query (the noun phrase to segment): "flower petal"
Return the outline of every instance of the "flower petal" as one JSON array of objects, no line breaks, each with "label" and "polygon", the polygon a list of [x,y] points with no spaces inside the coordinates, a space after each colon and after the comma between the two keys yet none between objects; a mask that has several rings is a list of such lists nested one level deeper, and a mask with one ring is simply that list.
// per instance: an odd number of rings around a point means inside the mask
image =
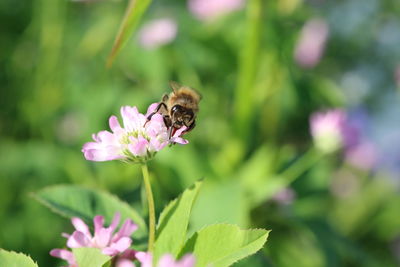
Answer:
[{"label": "flower petal", "polygon": [[115,265],[115,267],[135,267],[135,265],[132,261],[128,259],[123,258],[121,259],[117,259]]},{"label": "flower petal", "polygon": [[87,247],[91,247],[91,243],[89,238],[83,233],[79,231],[75,231],[70,237],[67,242],[67,246],[71,248]]},{"label": "flower petal", "polygon": [[107,247],[111,239],[112,230],[111,232],[110,229],[104,228],[102,228],[96,232],[94,238],[94,242],[96,247],[103,248]]},{"label": "flower petal", "polygon": [[111,116],[109,119],[109,124],[110,128],[113,132],[114,133],[119,133],[124,130],[122,129],[116,116]]},{"label": "flower petal", "polygon": [[145,115],[146,119],[150,114],[154,113],[159,104],[158,101],[157,103],[153,103],[149,106]]},{"label": "flower petal", "polygon": [[67,261],[70,265],[72,265],[76,264],[74,257],[72,252],[65,249],[54,249],[50,251],[50,255],[54,257],[60,258]]},{"label": "flower petal", "polygon": [[67,238],[68,239],[71,235],[67,233],[62,233],[61,236]]},{"label": "flower petal", "polygon": [[104,222],[104,217],[99,215],[98,215],[96,216],[95,216],[93,220],[94,224],[95,234],[103,228]]},{"label": "flower petal", "polygon": [[128,219],[126,219],[124,223],[119,230],[114,236],[112,240],[112,242],[115,242],[119,240],[120,238],[125,237],[130,237],[133,232],[138,229],[138,225],[134,224],[132,220]]},{"label": "flower petal", "polygon": [[171,254],[167,254],[163,256],[162,256],[160,260],[159,259],[158,267],[175,267],[175,261]]},{"label": "flower petal", "polygon": [[170,139],[170,143],[175,143],[185,145],[189,143],[189,141],[180,137],[173,137]]},{"label": "flower petal", "polygon": [[158,136],[163,134],[167,136],[167,128],[165,125],[164,121],[163,116],[157,113],[152,118],[146,125],[146,134],[151,138],[160,137]]},{"label": "flower petal", "polygon": [[112,222],[108,228],[109,229],[110,229],[112,233],[117,227],[119,223],[120,219],[120,217],[121,217],[119,212],[116,212],[112,221]]},{"label": "flower petal", "polygon": [[89,142],[85,144],[82,149],[83,154],[87,160],[96,161],[105,161],[110,160],[119,159],[123,158],[123,154],[121,152],[121,144],[120,144],[117,136],[107,131],[100,131],[97,135],[93,135],[93,139],[97,142]]},{"label": "flower petal", "polygon": [[85,147],[82,151],[86,160],[95,161],[100,161],[98,162],[104,161],[108,161],[112,160],[123,159],[124,157],[121,153],[121,148],[119,147],[107,146],[109,147],[104,147],[97,149],[85,149]]},{"label": "flower petal", "polygon": [[136,131],[142,128],[145,122],[146,122],[146,117],[145,119],[144,115],[139,113],[136,107],[125,106],[121,108],[121,114],[122,116],[125,129],[129,132]]},{"label": "flower petal", "polygon": [[95,140],[99,140],[102,143],[106,144],[110,144],[117,145],[119,143],[115,135],[112,133],[108,131],[101,131],[97,133],[96,138]]},{"label": "flower petal", "polygon": [[91,236],[89,229],[89,228],[85,222],[81,219],[77,217],[73,217],[71,220],[72,223],[76,230],[81,232],[88,236]]},{"label": "flower petal", "polygon": [[147,146],[149,143],[146,139],[141,136],[140,135],[137,139],[133,139],[133,138],[130,140],[134,140],[133,143],[129,144],[128,147],[131,153],[136,156],[145,156],[147,153]]},{"label": "flower petal", "polygon": [[137,252],[135,256],[141,264],[141,267],[152,267],[152,255],[150,253],[144,252]]},{"label": "flower petal", "polygon": [[188,127],[184,126],[177,130],[176,130],[174,134],[171,138],[169,142],[171,143],[175,143],[182,144],[184,145],[189,143],[189,141],[180,137],[185,130],[187,130],[187,128]]},{"label": "flower petal", "polygon": [[159,138],[163,141],[161,141],[157,138],[154,138],[150,140],[149,149],[149,151],[154,152],[156,152],[162,150],[168,143],[167,139],[167,135],[166,134],[165,139],[164,141],[163,138]]},{"label": "flower petal", "polygon": [[111,243],[111,245],[103,249],[103,253],[107,255],[114,256],[118,254],[123,252],[129,248],[132,242],[132,240],[128,237],[121,237],[117,242]]},{"label": "flower petal", "polygon": [[195,266],[195,261],[196,263],[194,255],[190,254],[186,254],[188,255],[183,256],[181,260],[179,261],[180,263],[179,267],[188,267]]},{"label": "flower petal", "polygon": [[117,249],[111,247],[107,247],[102,249],[102,253],[105,255],[111,256],[115,256],[120,253],[119,252]]}]

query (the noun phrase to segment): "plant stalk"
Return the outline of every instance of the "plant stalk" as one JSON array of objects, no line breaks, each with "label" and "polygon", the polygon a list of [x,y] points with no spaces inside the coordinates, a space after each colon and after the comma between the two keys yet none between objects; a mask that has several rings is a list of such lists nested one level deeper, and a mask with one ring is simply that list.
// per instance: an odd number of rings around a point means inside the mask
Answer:
[{"label": "plant stalk", "polygon": [[153,251],[155,238],[155,210],[153,194],[152,192],[150,180],[147,164],[145,164],[145,163],[141,165],[146,195],[148,203],[149,215],[149,232],[148,247],[148,251],[151,252]]},{"label": "plant stalk", "polygon": [[311,168],[314,165],[322,158],[324,154],[323,154],[318,151],[313,147],[314,148],[311,148],[305,153],[294,163],[279,175],[284,179],[285,183],[285,185],[289,185],[290,184],[298,178],[305,172]]}]

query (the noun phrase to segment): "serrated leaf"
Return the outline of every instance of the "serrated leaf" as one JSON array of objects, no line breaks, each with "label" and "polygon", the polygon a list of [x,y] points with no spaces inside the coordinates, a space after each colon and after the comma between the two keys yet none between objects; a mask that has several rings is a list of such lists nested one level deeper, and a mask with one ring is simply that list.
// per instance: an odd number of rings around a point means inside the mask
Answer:
[{"label": "serrated leaf", "polygon": [[169,203],[161,213],[157,228],[154,255],[154,260],[156,263],[162,254],[169,253],[176,257],[178,256],[179,252],[184,244],[190,217],[190,213],[202,183],[201,180],[189,188],[184,191],[181,196]]},{"label": "serrated leaf", "polygon": [[111,66],[116,56],[127,42],[133,33],[137,26],[141,18],[147,9],[152,0],[130,0],[129,4],[127,8],[123,19],[120,26],[118,33],[116,37],[110,54],[107,61],[107,66]]},{"label": "serrated leaf", "polygon": [[56,213],[69,218],[74,217],[79,217],[91,225],[94,216],[101,215],[105,217],[106,223],[110,223],[116,212],[120,213],[122,219],[130,218],[140,227],[135,233],[135,238],[142,238],[146,233],[146,225],[142,217],[131,207],[125,202],[119,199],[115,196],[105,192],[73,185],[58,185],[45,188],[38,192],[33,194],[33,197],[41,203]]},{"label": "serrated leaf", "polygon": [[0,249],[0,266],[15,267],[38,267],[38,265],[28,256],[24,254],[15,252],[13,251],[8,251]]},{"label": "serrated leaf", "polygon": [[[203,184],[204,185],[193,209],[191,216],[191,222],[190,235],[208,225],[219,223],[224,223],[228,222],[232,224],[247,225],[249,220],[249,216],[248,212],[249,208],[247,200],[244,193],[244,188],[241,183],[241,182],[236,179],[227,179],[220,182]],[[231,204],[235,202],[235,206]],[[204,216],[205,213],[208,216]]]},{"label": "serrated leaf", "polygon": [[179,256],[181,256],[187,253],[193,253],[196,258],[196,267],[210,266],[217,267],[225,267],[231,265],[237,261],[257,252],[258,250],[262,248],[268,237],[269,231],[262,229],[241,230],[238,226],[226,224],[218,224],[214,225],[208,226],[194,234],[186,243]]},{"label": "serrated leaf", "polygon": [[101,250],[97,248],[83,247],[79,248],[76,248],[72,249],[75,259],[79,266],[92,267],[100,267],[110,261],[111,257],[106,255],[102,254]]}]

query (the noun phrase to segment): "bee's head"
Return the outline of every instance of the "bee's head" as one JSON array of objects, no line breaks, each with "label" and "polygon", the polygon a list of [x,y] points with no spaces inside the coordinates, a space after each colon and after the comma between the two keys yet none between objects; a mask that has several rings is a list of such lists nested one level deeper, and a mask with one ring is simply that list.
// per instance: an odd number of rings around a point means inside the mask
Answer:
[{"label": "bee's head", "polygon": [[193,123],[194,119],[194,114],[192,110],[184,107],[180,105],[174,105],[171,109],[171,116],[173,121],[174,121],[176,126],[182,126],[184,125],[188,127]]}]

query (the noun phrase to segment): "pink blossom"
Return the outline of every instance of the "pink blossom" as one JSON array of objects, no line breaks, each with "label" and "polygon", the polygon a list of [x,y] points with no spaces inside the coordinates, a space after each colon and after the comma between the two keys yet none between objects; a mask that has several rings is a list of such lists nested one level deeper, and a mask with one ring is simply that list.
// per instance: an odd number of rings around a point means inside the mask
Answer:
[{"label": "pink blossom", "polygon": [[177,32],[177,26],[176,22],[172,19],[166,18],[157,19],[145,24],[139,32],[139,43],[144,47],[150,49],[154,49],[163,45],[167,44],[171,42],[176,38]]},{"label": "pink blossom", "polygon": [[324,112],[317,112],[313,114],[310,119],[310,128],[311,134],[314,140],[315,146],[322,151],[327,153],[332,152],[340,148],[344,145],[344,132],[346,121],[346,114],[344,110],[338,109],[335,109]]},{"label": "pink blossom", "polygon": [[303,67],[307,68],[311,68],[318,64],[322,55],[324,51],[325,45],[329,32],[328,26],[324,20],[320,19],[312,19],[305,24],[301,31],[300,36],[295,49],[295,59],[298,64]]},{"label": "pink blossom", "polygon": [[353,165],[361,169],[368,170],[372,169],[375,165],[377,161],[377,150],[376,146],[372,143],[367,141],[364,141],[354,146],[349,147],[346,151],[345,156],[346,154],[346,160]]},{"label": "pink blossom", "polygon": [[400,88],[400,64],[396,66],[394,73],[395,82],[398,88],[399,86]]},{"label": "pink blossom", "polygon": [[[103,254],[113,257],[118,255],[122,259],[133,259],[136,252],[130,249],[132,241],[130,237],[133,232],[137,229],[137,225],[133,223],[134,222],[127,218],[120,228],[118,232],[114,233],[120,221],[120,216],[118,212],[109,227],[104,227],[104,216],[95,216],[93,220],[94,224],[94,235],[92,235],[87,224],[84,223],[84,221],[77,217],[72,218],[71,221],[75,229],[75,230],[71,235],[63,233],[63,236],[67,238],[67,247],[71,248],[90,247],[97,248],[101,250]],[[66,249],[54,249],[50,251],[50,255],[66,260],[70,267],[78,267],[72,252]]]},{"label": "pink blossom", "polygon": [[276,193],[272,198],[272,200],[273,200],[279,204],[284,205],[288,205],[292,203],[293,203],[294,199],[295,199],[296,195],[294,190],[288,187],[286,187]]},{"label": "pink blossom", "polygon": [[191,13],[196,17],[201,20],[205,21],[212,20],[220,16],[240,9],[244,6],[245,0],[188,0],[188,7]]},{"label": "pink blossom", "polygon": [[64,249],[54,249],[50,251],[50,255],[54,257],[60,258],[68,262],[68,267],[78,267],[78,265],[75,260],[73,253],[71,251]]},{"label": "pink blossom", "polygon": [[125,258],[120,258],[122,259],[118,259],[115,264],[115,267],[136,267],[134,263],[133,264],[132,260]]},{"label": "pink blossom", "polygon": [[167,145],[173,143],[186,144],[189,142],[179,136],[186,130],[186,126],[181,128],[175,132],[171,139],[168,138],[168,129],[165,125],[162,115],[157,113],[152,116],[151,120],[147,121],[147,117],[156,109],[158,103],[153,103],[148,109],[146,115],[139,113],[137,108],[128,106],[121,107],[121,113],[124,127],[121,127],[116,116],[111,116],[109,120],[109,125],[112,131],[102,131],[93,135],[94,142],[89,142],[84,145],[82,151],[87,160],[96,161],[121,160],[129,162],[144,162],[154,157],[156,153],[162,149]]},{"label": "pink blossom", "polygon": [[[195,259],[193,255],[189,254],[188,254],[184,256],[179,260],[175,260],[172,255],[168,254],[164,254],[161,258],[156,266],[159,267],[194,267],[195,263]],[[153,267],[152,259],[152,255],[150,253],[142,252],[137,252],[136,257],[141,264],[141,267]]]}]

